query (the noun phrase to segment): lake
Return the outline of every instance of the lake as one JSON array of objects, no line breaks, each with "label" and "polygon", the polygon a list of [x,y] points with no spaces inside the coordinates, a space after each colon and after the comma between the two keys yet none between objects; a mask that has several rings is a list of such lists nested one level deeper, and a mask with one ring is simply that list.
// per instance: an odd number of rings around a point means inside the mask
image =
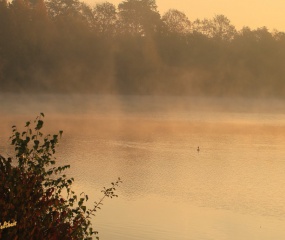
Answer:
[{"label": "lake", "polygon": [[285,240],[285,113],[284,102],[280,100],[210,98],[130,96],[62,95],[25,95],[1,94],[0,99],[1,126],[0,153],[6,155],[11,152],[7,140],[11,132],[11,126],[15,124],[20,127],[24,126],[26,121],[32,120],[41,112],[45,113],[45,133],[56,133],[59,129],[64,131],[63,137],[58,147],[57,158],[60,164],[71,164],[71,169],[67,171],[67,175],[75,178],[74,188],[78,193],[87,192],[91,202],[100,200],[102,187],[108,186],[119,177],[124,181],[117,190],[118,198],[106,200],[92,223],[99,232],[100,239],[113,240],[174,240],[217,240],[272,240]]}]

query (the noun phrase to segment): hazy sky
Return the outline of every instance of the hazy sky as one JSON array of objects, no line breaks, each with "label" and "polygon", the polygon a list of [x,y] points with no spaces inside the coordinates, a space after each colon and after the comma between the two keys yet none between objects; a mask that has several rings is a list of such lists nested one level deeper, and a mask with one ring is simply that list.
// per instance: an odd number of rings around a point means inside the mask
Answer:
[{"label": "hazy sky", "polygon": [[[162,14],[169,9],[173,8],[184,12],[189,18],[192,21],[198,18],[202,19],[205,18],[211,18],[217,14],[223,14],[229,18],[233,24],[239,29],[244,26],[248,26],[254,29],[258,27],[267,26],[270,30],[277,29],[285,32],[285,0],[156,0],[159,12]],[[105,2],[101,0],[84,0],[92,6],[99,2]],[[121,0],[109,0],[107,1],[116,5],[116,6],[123,1]]]}]

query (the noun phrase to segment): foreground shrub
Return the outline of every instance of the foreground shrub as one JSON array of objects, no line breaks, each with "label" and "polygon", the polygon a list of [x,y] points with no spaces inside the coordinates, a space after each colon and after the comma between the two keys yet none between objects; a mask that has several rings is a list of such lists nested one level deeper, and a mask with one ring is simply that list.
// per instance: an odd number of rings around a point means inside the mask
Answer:
[{"label": "foreground shrub", "polygon": [[78,196],[71,188],[74,178],[67,178],[63,172],[71,166],[55,166],[56,162],[54,156],[59,139],[62,135],[62,131],[57,134],[44,136],[42,132],[44,114],[42,114],[32,123],[27,121],[24,132],[19,132],[15,126],[12,127],[12,135],[10,139],[15,151],[15,156],[6,158],[0,155],[0,239],[33,239],[37,240],[44,239],[50,240],[79,239],[92,239],[93,236],[98,239],[98,232],[94,231],[91,224],[91,218],[100,207],[105,197],[118,197],[115,193],[116,188],[121,181],[119,179],[109,188],[102,189],[103,197],[97,202],[95,202],[93,208],[89,209],[85,206],[89,196],[83,193]]}]

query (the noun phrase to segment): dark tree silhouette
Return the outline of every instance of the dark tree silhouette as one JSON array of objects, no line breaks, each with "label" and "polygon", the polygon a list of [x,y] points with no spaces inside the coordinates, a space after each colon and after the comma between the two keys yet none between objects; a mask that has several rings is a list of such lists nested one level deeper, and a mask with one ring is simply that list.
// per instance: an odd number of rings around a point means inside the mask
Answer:
[{"label": "dark tree silhouette", "polygon": [[130,94],[198,94],[207,95],[272,96],[284,97],[285,91],[284,75],[285,43],[285,33],[276,30],[271,32],[265,27],[254,29],[245,27],[238,32],[225,15],[217,15],[210,19],[190,19],[182,12],[172,8],[161,16],[157,9],[156,0],[124,0],[117,7],[109,2],[98,3],[92,8],[79,0],[14,0],[10,2],[0,0],[0,91],[15,91],[84,92]]}]

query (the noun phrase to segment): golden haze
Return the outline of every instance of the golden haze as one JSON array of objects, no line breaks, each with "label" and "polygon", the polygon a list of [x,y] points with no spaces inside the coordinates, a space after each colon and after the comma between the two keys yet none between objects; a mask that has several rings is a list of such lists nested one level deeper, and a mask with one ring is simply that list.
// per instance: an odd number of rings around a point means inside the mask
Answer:
[{"label": "golden haze", "polygon": [[[281,0],[241,0],[237,1],[229,0],[156,0],[156,1],[160,14],[164,14],[168,9],[176,9],[185,13],[192,22],[196,19],[211,18],[218,14],[223,14],[231,20],[232,24],[236,26],[237,29],[240,29],[244,26],[248,26],[253,29],[265,26],[271,31],[275,29],[285,32],[284,10],[285,8],[285,1]],[[84,0],[93,7],[96,3],[105,2],[101,0]],[[124,0],[109,0],[108,2],[115,4],[116,6]]]}]

